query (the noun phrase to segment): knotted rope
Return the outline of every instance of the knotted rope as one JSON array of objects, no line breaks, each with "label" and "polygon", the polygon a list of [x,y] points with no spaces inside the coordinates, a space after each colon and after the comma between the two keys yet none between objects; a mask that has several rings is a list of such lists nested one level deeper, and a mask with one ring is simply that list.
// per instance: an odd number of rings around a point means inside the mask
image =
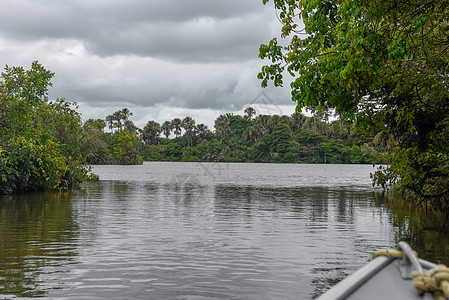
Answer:
[{"label": "knotted rope", "polygon": [[[449,297],[449,268],[441,264],[426,272],[422,272],[416,271],[412,272],[412,277],[414,285],[418,295],[422,296],[426,292],[430,292],[434,294],[434,299],[439,300],[446,300],[445,296]],[[374,253],[373,259],[379,256],[385,256],[397,258],[402,258],[404,253],[400,250],[379,250]]]},{"label": "knotted rope", "polygon": [[415,288],[418,294],[421,295],[425,292],[431,292],[434,294],[434,298],[438,300],[442,300],[447,299],[443,296],[449,296],[449,268],[441,264],[426,272],[412,272],[412,276]]}]

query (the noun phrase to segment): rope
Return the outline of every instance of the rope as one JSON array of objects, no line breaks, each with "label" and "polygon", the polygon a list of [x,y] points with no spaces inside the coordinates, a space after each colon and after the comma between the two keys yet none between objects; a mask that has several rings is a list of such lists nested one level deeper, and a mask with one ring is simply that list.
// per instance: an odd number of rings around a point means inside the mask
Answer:
[{"label": "rope", "polygon": [[403,252],[399,250],[389,250],[383,249],[385,250],[379,250],[374,253],[373,258],[373,259],[379,256],[384,256],[398,258],[402,258],[403,256]]},{"label": "rope", "polygon": [[434,294],[434,298],[438,300],[442,300],[447,299],[443,296],[449,296],[449,268],[441,264],[426,272],[412,272],[412,276],[415,288],[418,294],[421,295],[425,292],[431,292]]},{"label": "rope", "polygon": [[[414,285],[418,295],[422,296],[426,292],[431,292],[436,300],[444,300],[448,299],[445,296],[449,297],[449,268],[441,264],[426,272],[422,272],[416,271],[412,272],[412,277]],[[402,258],[404,253],[400,250],[378,250],[373,254],[373,259],[379,256],[385,256],[397,258]]]}]

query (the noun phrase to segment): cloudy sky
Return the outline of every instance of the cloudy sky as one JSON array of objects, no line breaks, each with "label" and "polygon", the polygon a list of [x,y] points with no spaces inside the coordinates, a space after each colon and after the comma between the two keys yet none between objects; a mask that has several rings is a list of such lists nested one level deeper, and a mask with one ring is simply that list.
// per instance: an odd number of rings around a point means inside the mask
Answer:
[{"label": "cloudy sky", "polygon": [[102,118],[126,106],[134,114],[131,119],[141,128],[150,120],[161,122],[178,117],[192,116],[198,123],[203,123],[213,128],[213,120],[222,113],[242,114],[245,107],[252,105],[260,113],[291,114],[295,110],[288,87],[262,89],[256,76],[262,65],[269,62],[258,59],[258,48],[261,43],[266,43],[273,37],[279,37],[280,27],[273,4],[264,6],[260,0],[36,0],[0,0],[0,65],[30,67],[32,61],[37,60],[48,69],[56,73],[50,93],[50,99],[61,97],[78,102],[83,118]]}]

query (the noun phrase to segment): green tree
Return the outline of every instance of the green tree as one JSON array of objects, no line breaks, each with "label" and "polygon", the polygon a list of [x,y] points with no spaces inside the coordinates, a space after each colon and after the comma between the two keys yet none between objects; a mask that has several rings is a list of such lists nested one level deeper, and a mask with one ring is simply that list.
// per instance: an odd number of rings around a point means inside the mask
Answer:
[{"label": "green tree", "polygon": [[251,120],[249,118],[240,116],[241,115],[233,115],[229,117],[229,124],[230,134],[233,138],[233,139],[237,141],[241,141],[242,140],[245,133],[248,132],[252,124]]},{"label": "green tree", "polygon": [[[140,164],[142,161],[140,154],[142,146],[141,138],[139,134],[141,130],[136,127],[129,117],[133,115],[131,111],[127,108],[123,108],[106,117],[106,122],[111,130],[111,132],[103,134],[103,139],[106,144],[106,149],[102,148],[101,154],[97,161],[101,163],[132,164]],[[147,131],[142,133],[144,141],[150,142],[149,127],[145,127]],[[158,131],[160,135],[160,125]],[[112,130],[116,127],[116,131]],[[153,139],[152,142],[156,142]]]},{"label": "green tree", "polygon": [[77,104],[68,102],[63,99],[48,103],[47,98],[48,88],[51,84],[52,73],[35,61],[30,70],[25,70],[21,67],[6,67],[0,79],[0,194],[41,190],[68,189],[74,184],[87,179],[88,175],[88,169],[85,163],[84,156],[88,155],[89,148],[85,146],[86,141],[80,114],[71,108]]},{"label": "green tree", "polygon": [[139,164],[143,162],[139,154],[138,148],[140,141],[140,137],[136,134],[132,134],[124,130],[120,130],[113,134],[110,145],[112,148],[112,158],[114,163],[126,165]]},{"label": "green tree", "polygon": [[171,126],[176,137],[180,136],[182,131],[182,120],[178,118],[174,118],[171,122]]},{"label": "green tree", "polygon": [[256,110],[252,107],[248,107],[244,110],[245,116],[245,118],[249,119],[247,120],[252,120],[253,116],[257,115],[256,114]]},{"label": "green tree", "polygon": [[278,153],[281,157],[281,159],[280,157],[281,162],[285,162],[285,157],[290,150],[290,143],[292,139],[291,132],[290,128],[289,128],[288,124],[284,123],[278,123],[273,129],[273,133],[272,152]]},{"label": "green tree", "polygon": [[226,113],[228,114],[223,114],[218,117],[215,121],[214,125],[215,129],[215,134],[216,136],[222,143],[226,141],[228,136],[231,132],[231,130],[230,126],[232,114]]},{"label": "green tree", "polygon": [[165,137],[168,139],[170,135],[173,128],[171,122],[169,121],[165,121],[161,126],[161,130]]},{"label": "green tree", "polygon": [[140,133],[141,130],[136,126],[135,125],[133,121],[129,120],[125,120],[123,125],[123,129],[129,133],[134,134]]},{"label": "green tree", "polygon": [[160,124],[154,121],[148,121],[143,130],[142,134],[143,140],[146,145],[155,145],[159,143],[161,131],[161,127]]},{"label": "green tree", "polygon": [[104,120],[100,119],[88,119],[85,123],[85,125],[87,125],[91,126],[96,129],[101,130],[99,131],[103,132],[105,127],[106,127],[106,122]]},{"label": "green tree", "polygon": [[256,124],[252,126],[251,126],[248,131],[249,132],[245,133],[244,138],[245,140],[249,140],[254,142],[258,142],[262,137],[264,133],[264,129],[262,125],[260,124]]},{"label": "green tree", "polygon": [[253,162],[269,162],[270,160],[270,147],[265,142],[261,141],[262,142],[257,142],[250,147],[249,149],[248,158]]},{"label": "green tree", "polygon": [[52,86],[51,80],[54,76],[54,73],[44,68],[38,61],[33,61],[30,70],[26,70],[22,67],[10,67],[6,65],[5,70],[2,74],[1,90],[3,96],[0,105],[5,101],[15,98],[25,99],[33,106],[46,102],[48,99],[48,88]]},{"label": "green tree", "polygon": [[184,118],[181,123],[183,128],[185,129],[185,134],[187,138],[187,145],[188,147],[192,147],[193,145],[193,140],[196,129],[195,123],[194,119],[188,116]]},{"label": "green tree", "polygon": [[300,129],[305,125],[306,121],[306,116],[301,113],[296,112],[291,115],[291,116],[289,124],[290,128],[294,131],[296,131]]},{"label": "green tree", "polygon": [[106,163],[106,159],[108,155],[107,145],[104,139],[104,128],[106,125],[105,121],[101,119],[90,119],[85,122],[83,126],[83,130],[85,134],[84,148],[87,148],[82,152],[87,153],[86,158],[87,163],[92,164],[102,164]]},{"label": "green tree", "polygon": [[[310,1],[273,0],[283,25],[281,36],[290,38],[286,46],[281,46],[276,38],[260,48],[260,57],[271,59],[272,65],[264,66],[258,76],[265,87],[272,80],[275,86],[283,85],[283,72],[286,71],[297,78],[291,83],[292,97],[297,103],[299,110],[306,107],[320,111],[327,109],[336,109],[345,121],[355,120],[373,133],[381,132],[385,145],[389,145],[389,167],[378,172],[374,178],[379,184],[389,180],[398,187],[410,192],[419,199],[443,207],[449,203],[449,171],[447,151],[449,147],[448,131],[449,109],[448,73],[449,63],[449,41],[447,1],[393,1],[355,0],[333,1],[324,0]],[[299,15],[305,27],[300,28]]]},{"label": "green tree", "polygon": [[212,134],[211,132],[205,124],[199,124],[196,126],[197,136],[197,143],[201,143],[212,136]]},{"label": "green tree", "polygon": [[112,115],[108,115],[107,117],[106,115],[105,121],[108,125],[108,129],[109,128],[112,133],[113,131],[114,125],[115,119],[114,121],[114,116]]}]

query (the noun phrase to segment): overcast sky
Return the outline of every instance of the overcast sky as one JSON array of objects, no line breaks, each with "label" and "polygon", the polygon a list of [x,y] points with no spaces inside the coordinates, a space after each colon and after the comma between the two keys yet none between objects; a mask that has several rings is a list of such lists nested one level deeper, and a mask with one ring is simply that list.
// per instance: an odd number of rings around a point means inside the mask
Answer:
[{"label": "overcast sky", "polygon": [[288,87],[262,89],[256,76],[262,65],[269,63],[258,58],[259,45],[279,36],[281,27],[272,4],[264,6],[260,0],[29,0],[0,0],[0,65],[31,67],[31,61],[37,60],[48,69],[56,73],[50,93],[50,100],[61,97],[78,102],[83,118],[103,118],[119,109],[126,107],[134,114],[131,119],[141,128],[150,120],[161,122],[178,117],[192,116],[198,123],[204,123],[213,129],[213,122],[218,115],[228,112],[243,115],[244,107],[253,106],[260,113],[291,114],[295,110]]}]

